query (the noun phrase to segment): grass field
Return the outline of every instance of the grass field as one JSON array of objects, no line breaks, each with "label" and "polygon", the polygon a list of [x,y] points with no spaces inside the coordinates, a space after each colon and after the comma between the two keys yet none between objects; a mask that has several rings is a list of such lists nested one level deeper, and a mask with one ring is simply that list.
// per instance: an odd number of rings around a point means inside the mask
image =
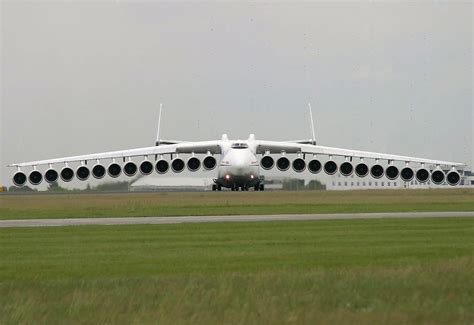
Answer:
[{"label": "grass field", "polygon": [[285,323],[304,324],[326,323],[417,324],[474,324],[474,218],[448,219],[396,219],[344,221],[188,224],[174,225],[94,226],[39,228],[0,228],[0,324],[110,323],[137,324],[149,323],[172,324],[281,324]]},{"label": "grass field", "polygon": [[450,189],[448,190],[404,190],[332,191],[282,192],[227,192],[217,193],[209,192],[187,193],[135,193],[113,194],[31,195],[0,196],[0,219],[99,217],[159,216],[200,215],[270,214],[350,213],[363,212],[401,212],[430,211],[474,211],[474,190],[466,189]]}]

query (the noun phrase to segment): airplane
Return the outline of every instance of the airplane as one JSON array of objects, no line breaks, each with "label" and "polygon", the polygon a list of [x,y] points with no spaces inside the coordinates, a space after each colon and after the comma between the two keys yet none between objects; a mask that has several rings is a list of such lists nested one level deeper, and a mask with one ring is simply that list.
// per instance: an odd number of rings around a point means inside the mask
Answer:
[{"label": "airplane", "polygon": [[[454,186],[461,184],[461,176],[460,171],[467,165],[460,163],[355,150],[321,146],[316,143],[312,110],[309,103],[312,138],[308,140],[288,141],[275,141],[257,140],[254,134],[250,134],[247,140],[231,140],[224,133],[219,141],[180,141],[160,140],[160,131],[162,108],[160,104],[156,142],[154,146],[141,148],[83,155],[53,159],[9,164],[9,167],[16,167],[17,171],[13,177],[13,183],[17,186],[22,187],[28,182],[35,186],[43,182],[43,174],[38,170],[38,166],[50,166],[44,173],[44,178],[47,183],[55,183],[60,179],[65,182],[70,182],[75,176],[83,182],[91,176],[101,180],[106,174],[115,179],[123,173],[131,178],[139,172],[143,175],[149,175],[153,173],[164,174],[168,172],[180,173],[186,168],[193,173],[199,170],[211,171],[217,168],[217,176],[214,180],[212,191],[220,191],[225,188],[235,191],[246,191],[252,188],[256,191],[265,191],[264,178],[260,176],[261,169],[269,171],[275,167],[283,173],[291,168],[296,172],[301,173],[307,169],[312,174],[317,174],[323,171],[328,175],[334,175],[338,172],[343,176],[348,177],[354,174],[361,178],[370,176],[375,179],[386,177],[390,180],[400,179],[405,182],[410,182],[415,179],[420,183],[431,182],[436,185],[447,184]],[[26,167],[33,167],[28,176],[21,170]],[[140,164],[135,163],[131,158],[144,157]],[[57,164],[64,165],[59,172],[52,166]],[[341,157],[345,160],[338,165],[334,157]],[[75,171],[69,164],[79,164]],[[388,165],[385,169],[380,161],[386,161]],[[90,170],[88,162],[96,162]],[[186,161],[180,156],[191,155]],[[404,167],[398,167],[396,163],[405,163]],[[289,155],[297,155],[291,162]],[[374,160],[370,167],[366,160]],[[110,161],[107,167],[101,162]],[[165,159],[165,155],[170,155],[170,161]],[[324,164],[320,157],[327,157]],[[273,155],[279,155],[275,162]],[[123,167],[118,163],[121,159],[123,163]],[[201,160],[198,155],[204,155]],[[220,156],[219,162],[216,156]]]}]

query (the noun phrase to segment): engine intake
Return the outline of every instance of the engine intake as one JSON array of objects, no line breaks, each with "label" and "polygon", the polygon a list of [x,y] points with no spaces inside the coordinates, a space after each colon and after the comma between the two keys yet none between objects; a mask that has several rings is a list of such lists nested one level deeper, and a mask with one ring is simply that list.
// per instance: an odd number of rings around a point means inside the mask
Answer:
[{"label": "engine intake", "polygon": [[81,166],[77,169],[76,174],[76,175],[79,180],[84,181],[88,179],[90,175],[90,169],[85,166]]},{"label": "engine intake", "polygon": [[35,170],[29,174],[29,180],[32,185],[39,185],[42,181],[43,177],[41,173],[39,171]]},{"label": "engine intake", "polygon": [[57,182],[59,175],[57,171],[53,169],[48,169],[45,173],[45,178],[46,182],[51,184]]},{"label": "engine intake", "polygon": [[69,167],[65,167],[61,170],[60,175],[61,179],[65,182],[69,182],[73,179],[74,175],[74,171]]},{"label": "engine intake", "polygon": [[217,163],[217,160],[212,156],[206,156],[203,161],[203,165],[205,170],[212,170],[216,167]]},{"label": "engine intake", "polygon": [[411,182],[414,178],[415,175],[414,170],[410,167],[406,167],[402,169],[400,174],[401,178],[404,182]]},{"label": "engine intake", "polygon": [[338,166],[337,165],[334,161],[330,160],[331,161],[327,161],[324,165],[324,169],[325,173],[329,175],[333,175],[336,174],[337,170],[338,170]]},{"label": "engine intake", "polygon": [[294,171],[299,173],[303,172],[306,168],[306,162],[302,158],[298,158],[294,160],[292,166]]},{"label": "engine intake", "polygon": [[343,176],[347,177],[353,174],[354,169],[353,165],[349,162],[346,161],[340,165],[340,172]]},{"label": "engine intake", "polygon": [[101,179],[105,176],[106,172],[106,170],[104,166],[100,164],[96,164],[92,169],[92,173],[93,177],[97,179]]},{"label": "engine intake", "polygon": [[158,174],[164,174],[168,172],[169,168],[169,164],[166,160],[162,159],[157,162],[155,167]]},{"label": "engine intake", "polygon": [[421,168],[416,171],[416,180],[420,183],[425,183],[429,180],[430,174],[428,170],[424,168]]},{"label": "engine intake", "polygon": [[115,178],[119,177],[122,171],[122,169],[120,165],[116,163],[111,163],[108,168],[107,171],[109,176],[113,178]]},{"label": "engine intake", "polygon": [[461,177],[459,172],[455,170],[450,170],[452,171],[449,171],[446,177],[447,183],[452,186],[456,186],[460,184],[461,180]]},{"label": "engine intake", "polygon": [[384,170],[382,166],[378,164],[372,166],[370,171],[371,175],[374,179],[379,179],[383,177],[384,175]]},{"label": "engine intake", "polygon": [[265,170],[270,170],[274,167],[275,163],[273,158],[270,156],[264,156],[261,160],[260,165],[261,163],[261,167]]},{"label": "engine intake", "polygon": [[389,180],[394,180],[398,178],[399,174],[399,169],[395,166],[388,166],[386,170],[386,175]]},{"label": "engine intake", "polygon": [[177,173],[181,173],[184,169],[185,168],[185,164],[183,160],[180,158],[176,158],[172,161],[171,165],[173,172]]},{"label": "engine intake", "polygon": [[124,174],[129,177],[135,176],[138,170],[138,168],[136,164],[134,162],[130,161],[125,164],[123,170],[124,168]]},{"label": "engine intake", "polygon": [[280,157],[277,161],[277,166],[278,170],[282,171],[286,171],[288,170],[290,166],[290,162],[288,158],[284,157]]},{"label": "engine intake", "polygon": [[13,177],[13,182],[15,186],[21,187],[25,185],[27,180],[27,178],[26,174],[20,171],[19,171],[15,173]]},{"label": "engine intake", "polygon": [[369,168],[367,164],[363,163],[360,163],[356,166],[355,171],[355,172],[357,176],[362,178],[365,177],[369,174]]},{"label": "engine intake", "polygon": [[192,157],[188,159],[187,163],[187,167],[189,171],[193,172],[198,171],[201,166],[201,163],[199,159],[195,157]]},{"label": "engine intake", "polygon": [[431,179],[434,184],[438,185],[442,184],[445,180],[445,174],[442,170],[438,169],[438,170],[433,171],[431,175]]},{"label": "engine intake", "polygon": [[322,165],[320,161],[316,159],[312,159],[308,164],[308,168],[311,173],[316,174],[320,172],[322,168]]},{"label": "engine intake", "polygon": [[150,161],[146,160],[145,160],[141,162],[140,167],[140,171],[142,175],[149,175],[152,173],[153,169],[153,165]]}]

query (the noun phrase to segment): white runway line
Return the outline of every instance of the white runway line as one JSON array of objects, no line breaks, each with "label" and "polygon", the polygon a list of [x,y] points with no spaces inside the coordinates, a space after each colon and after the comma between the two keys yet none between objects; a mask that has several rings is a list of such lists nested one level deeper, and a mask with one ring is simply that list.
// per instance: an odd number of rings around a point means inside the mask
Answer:
[{"label": "white runway line", "polygon": [[168,224],[191,223],[226,222],[251,222],[274,221],[305,221],[328,220],[378,219],[393,218],[445,218],[468,217],[474,217],[474,210],[467,212],[414,212],[392,213],[365,213],[343,214],[324,214],[302,215],[248,215],[226,216],[192,216],[170,217],[135,217],[113,218],[82,218],[60,219],[36,219],[14,220],[0,220],[0,228],[23,227],[43,227],[66,226],[93,225],[129,225],[152,224]]}]

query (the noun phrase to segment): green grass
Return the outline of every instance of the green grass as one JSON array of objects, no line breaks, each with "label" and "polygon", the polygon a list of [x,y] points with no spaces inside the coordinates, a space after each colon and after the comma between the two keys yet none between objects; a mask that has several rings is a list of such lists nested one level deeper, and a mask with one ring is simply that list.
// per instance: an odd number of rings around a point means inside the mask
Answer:
[{"label": "green grass", "polygon": [[282,192],[232,192],[214,193],[210,192],[188,193],[149,193],[46,195],[0,195],[0,219],[59,218],[90,217],[166,216],[199,215],[273,214],[349,213],[366,212],[464,211],[474,211],[474,190],[466,189],[451,189],[447,190],[406,190],[332,191]]},{"label": "green grass", "polygon": [[0,324],[37,323],[44,324],[67,323],[94,323],[231,324],[330,323],[345,324],[360,323],[391,324],[448,323],[473,324],[474,318],[474,218],[452,218],[448,219],[402,219],[301,222],[229,223],[162,225],[53,227],[49,228],[0,228]]}]

